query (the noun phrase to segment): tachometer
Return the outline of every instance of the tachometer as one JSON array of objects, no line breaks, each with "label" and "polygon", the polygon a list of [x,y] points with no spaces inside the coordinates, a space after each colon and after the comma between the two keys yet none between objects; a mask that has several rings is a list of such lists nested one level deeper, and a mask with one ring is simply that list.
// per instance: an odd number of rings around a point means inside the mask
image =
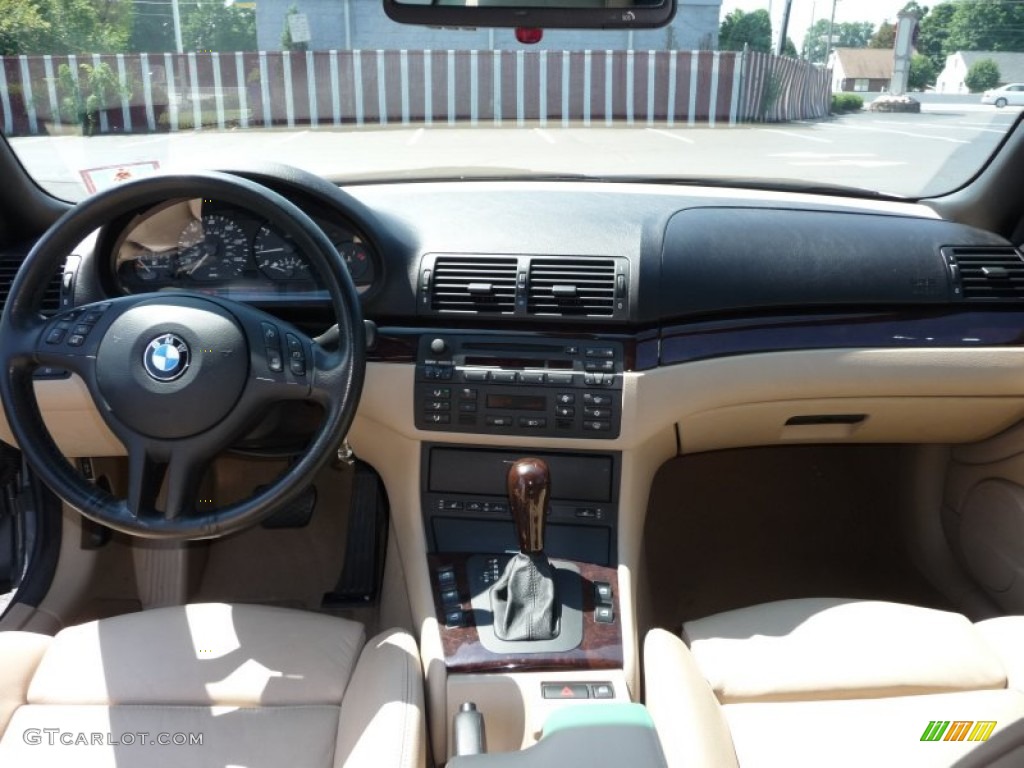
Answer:
[{"label": "tachometer", "polygon": [[266,276],[274,280],[311,280],[312,276],[309,264],[299,251],[293,241],[270,226],[265,224],[258,232],[254,246],[254,256],[257,265]]},{"label": "tachometer", "polygon": [[230,218],[220,214],[210,214],[190,222],[180,234],[177,264],[177,272],[199,281],[212,281],[236,278],[242,274],[248,262],[248,240],[241,226]]}]

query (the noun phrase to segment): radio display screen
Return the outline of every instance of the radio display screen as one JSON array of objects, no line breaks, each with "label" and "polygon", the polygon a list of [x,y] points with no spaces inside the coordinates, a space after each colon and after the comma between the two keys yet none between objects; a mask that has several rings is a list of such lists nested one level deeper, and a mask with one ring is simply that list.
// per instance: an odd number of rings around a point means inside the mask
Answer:
[{"label": "radio display screen", "polygon": [[464,359],[464,365],[469,366],[498,367],[505,369],[513,369],[518,370],[527,369],[572,370],[574,362],[570,359],[533,359],[515,358],[503,356],[477,356],[467,355]]},{"label": "radio display screen", "polygon": [[543,411],[547,409],[547,398],[543,396],[496,394],[486,394],[486,408],[491,409]]}]

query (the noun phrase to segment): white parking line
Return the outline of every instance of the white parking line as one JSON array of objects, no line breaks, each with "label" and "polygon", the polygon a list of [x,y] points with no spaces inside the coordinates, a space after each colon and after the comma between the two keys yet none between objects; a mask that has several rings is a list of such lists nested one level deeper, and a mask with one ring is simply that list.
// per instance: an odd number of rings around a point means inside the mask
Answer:
[{"label": "white parking line", "polygon": [[806,167],[830,166],[839,167],[878,168],[909,165],[908,163],[899,161],[865,160],[843,159],[838,160],[804,161],[797,161],[788,163],[789,166]]},{"label": "white parking line", "polygon": [[[946,129],[969,130],[973,132],[989,132],[1002,135],[1007,132],[1003,130],[990,128],[991,124],[966,124],[962,123],[956,124],[945,124],[931,123],[930,126],[942,129]],[[917,123],[888,121],[879,120],[877,121],[871,121],[876,124],[912,127],[919,127]]]},{"label": "white parking line", "polygon": [[911,138],[934,140],[957,144],[969,144],[969,141],[940,136],[903,131],[874,128],[845,124],[841,125],[829,124],[822,124],[830,128],[848,130],[881,133],[885,133],[904,136]]},{"label": "white parking line", "polygon": [[422,137],[424,133],[425,129],[421,127],[414,131],[405,144],[408,146],[412,146],[417,144]]},{"label": "white parking line", "polygon": [[770,154],[768,157],[775,158],[786,158],[810,160],[818,159],[822,160],[832,158],[873,158],[878,156],[873,153],[838,153],[808,152],[797,152]]},{"label": "white parking line", "polygon": [[170,141],[170,133],[158,136],[152,136],[147,138],[129,142],[120,145],[120,147],[125,148],[148,145],[151,144]]},{"label": "white parking line", "polygon": [[281,138],[273,140],[270,144],[277,145],[288,143],[297,139],[305,137],[310,132],[307,130],[303,130],[297,132],[291,133]]},{"label": "white parking line", "polygon": [[808,135],[798,132],[773,129],[756,129],[757,132],[774,134],[801,139],[814,142],[830,144],[833,143],[832,140]]},{"label": "white parking line", "polygon": [[[959,125],[964,126],[986,128],[990,128],[994,125],[999,125],[999,123],[995,121],[991,122],[985,123],[967,123],[969,122],[960,123]],[[1005,121],[1005,128],[1001,130],[992,129],[999,133],[1007,133],[1015,121],[1015,117],[1014,120]]]},{"label": "white parking line", "polygon": [[660,129],[647,128],[646,131],[657,134],[689,144],[694,144],[693,140],[687,137],[686,137]]},{"label": "white parking line", "polygon": [[552,145],[556,143],[554,138],[546,131],[540,128],[534,128],[533,131],[536,135],[540,136],[543,139],[548,143]]}]

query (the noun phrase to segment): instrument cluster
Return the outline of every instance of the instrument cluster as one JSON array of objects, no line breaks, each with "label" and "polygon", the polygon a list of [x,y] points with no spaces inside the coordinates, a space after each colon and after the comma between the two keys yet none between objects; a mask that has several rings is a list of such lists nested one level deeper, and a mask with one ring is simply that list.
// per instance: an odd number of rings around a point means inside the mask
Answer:
[{"label": "instrument cluster", "polygon": [[[210,200],[192,199],[171,202],[143,212],[133,217],[116,242],[114,249],[114,274],[121,290],[133,294],[167,290],[184,290],[259,302],[326,299],[326,293],[307,258],[290,238],[269,222],[242,209]],[[365,241],[345,224],[314,213],[313,218],[334,245],[361,293],[371,289],[378,271],[374,255]]]}]

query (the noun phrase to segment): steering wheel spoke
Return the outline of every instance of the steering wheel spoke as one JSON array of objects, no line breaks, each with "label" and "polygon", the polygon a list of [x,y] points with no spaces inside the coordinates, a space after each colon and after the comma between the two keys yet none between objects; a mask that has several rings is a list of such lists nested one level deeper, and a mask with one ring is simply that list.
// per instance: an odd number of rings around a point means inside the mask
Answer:
[{"label": "steering wheel spoke", "polygon": [[126,501],[129,512],[134,520],[140,521],[157,517],[157,501],[166,472],[166,463],[155,458],[149,446],[144,441],[138,441],[129,447],[128,464],[128,493]]},{"label": "steering wheel spoke", "polygon": [[[212,499],[199,499],[199,491],[208,463],[208,457],[198,454],[194,448],[183,445],[170,448],[168,453],[162,447],[143,441],[137,441],[129,451],[129,483],[127,503],[132,516],[139,521],[159,519],[170,521],[191,516],[202,508],[211,509]],[[161,505],[160,497],[163,488],[166,492]]]}]

